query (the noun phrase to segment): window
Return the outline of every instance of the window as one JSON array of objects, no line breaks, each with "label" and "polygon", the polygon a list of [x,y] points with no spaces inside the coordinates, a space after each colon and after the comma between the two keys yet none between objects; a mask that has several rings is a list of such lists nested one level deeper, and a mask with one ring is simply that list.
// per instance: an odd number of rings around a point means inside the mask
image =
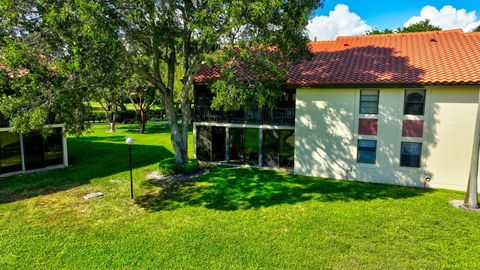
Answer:
[{"label": "window", "polygon": [[420,167],[421,161],[422,143],[406,142],[402,142],[401,145],[401,156],[400,165],[406,167]]},{"label": "window", "polygon": [[360,93],[360,114],[378,114],[379,94],[379,90],[361,90]]},{"label": "window", "polygon": [[424,115],[424,111],[425,99],[426,91],[424,90],[406,90],[405,92],[404,113],[406,115]]},{"label": "window", "polygon": [[294,130],[269,130],[265,129],[263,132],[263,165],[265,166],[287,168],[293,168],[294,164],[294,151],[295,139]]},{"label": "window", "polygon": [[358,134],[363,135],[370,135],[374,136],[377,135],[378,124],[378,120],[376,119],[359,119],[359,123]]},{"label": "window", "polygon": [[48,130],[50,134],[44,139],[44,154],[45,166],[59,165],[63,164],[63,143],[62,128],[54,128]]},{"label": "window", "polygon": [[376,152],[377,142],[374,140],[358,140],[357,161],[357,163],[361,163],[374,164],[376,163]]},{"label": "window", "polygon": [[20,138],[18,133],[0,132],[0,173],[5,173],[17,171],[22,171],[22,162],[21,151]]},{"label": "window", "polygon": [[423,137],[423,131],[424,121],[422,120],[403,120],[402,135],[402,137],[419,137],[419,138]]}]

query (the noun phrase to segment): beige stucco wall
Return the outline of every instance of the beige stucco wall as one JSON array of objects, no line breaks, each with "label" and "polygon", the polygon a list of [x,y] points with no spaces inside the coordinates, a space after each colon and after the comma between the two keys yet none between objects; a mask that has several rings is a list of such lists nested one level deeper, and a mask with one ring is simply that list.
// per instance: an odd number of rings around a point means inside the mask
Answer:
[{"label": "beige stucco wall", "polygon": [[[467,183],[479,89],[478,87],[431,87],[427,89],[425,116],[403,116],[404,89],[380,89],[379,115],[359,115],[359,105],[360,89],[297,89],[295,167],[295,174],[309,175],[332,178],[415,186],[424,186],[425,177],[431,177],[432,181],[426,186],[464,190]],[[422,163],[420,168],[412,168],[400,167],[400,143],[409,141],[422,142]],[[356,164],[356,145],[358,139],[377,139],[377,164]],[[401,138],[402,124],[403,119],[420,119],[425,121],[423,138]],[[358,118],[378,118],[378,136],[358,136]]]}]

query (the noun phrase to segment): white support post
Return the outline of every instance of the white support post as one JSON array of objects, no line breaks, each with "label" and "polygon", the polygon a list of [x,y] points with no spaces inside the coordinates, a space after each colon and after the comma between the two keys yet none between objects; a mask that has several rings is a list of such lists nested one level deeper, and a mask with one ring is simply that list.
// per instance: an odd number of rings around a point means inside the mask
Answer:
[{"label": "white support post", "polygon": [[197,126],[196,123],[193,123],[193,151],[194,159],[197,159],[197,146],[196,148],[197,134],[196,130]]},{"label": "white support post", "polygon": [[23,134],[21,133],[19,133],[20,143],[21,157],[22,167],[22,171],[26,171],[25,153],[24,147]]},{"label": "white support post", "polygon": [[65,126],[62,126],[62,141],[63,159],[63,164],[66,168],[69,164],[68,157],[68,148],[67,137],[65,133]]},{"label": "white support post", "polygon": [[230,128],[228,127],[226,127],[225,138],[225,157],[226,163],[229,163],[230,162],[229,155],[229,134]]},{"label": "white support post", "polygon": [[258,158],[259,159],[258,162],[259,166],[262,167],[263,165],[263,128],[259,128],[259,141]]}]

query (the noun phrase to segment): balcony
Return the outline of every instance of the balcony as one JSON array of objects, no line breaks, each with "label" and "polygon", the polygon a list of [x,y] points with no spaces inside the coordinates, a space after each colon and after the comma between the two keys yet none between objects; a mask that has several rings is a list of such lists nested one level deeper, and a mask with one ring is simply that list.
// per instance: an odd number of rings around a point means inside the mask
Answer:
[{"label": "balcony", "polygon": [[276,108],[270,109],[264,108],[264,109],[240,111],[224,112],[211,110],[209,107],[203,106],[196,106],[194,110],[194,121],[199,122],[229,123],[244,124],[259,124],[271,125],[294,126],[295,122],[295,108]]}]

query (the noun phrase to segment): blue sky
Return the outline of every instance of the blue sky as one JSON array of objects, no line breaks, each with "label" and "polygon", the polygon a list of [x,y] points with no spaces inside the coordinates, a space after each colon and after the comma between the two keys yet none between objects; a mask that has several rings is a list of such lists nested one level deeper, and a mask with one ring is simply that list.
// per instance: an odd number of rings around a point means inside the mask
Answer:
[{"label": "blue sky", "polygon": [[337,4],[345,4],[349,6],[351,11],[357,14],[369,24],[380,29],[401,27],[410,17],[418,15],[424,6],[430,5],[440,9],[444,6],[449,5],[459,9],[466,9],[467,11],[476,10],[479,17],[480,9],[480,0],[438,0],[434,1],[422,0],[401,0],[391,1],[369,0],[346,0],[342,1],[330,0],[326,0],[323,8],[317,10],[316,15],[328,15],[328,12],[334,9]]},{"label": "blue sky", "polygon": [[[462,28],[465,31],[470,31],[475,26],[480,24],[480,0],[401,0],[391,1],[369,0],[345,0],[341,1],[333,0],[326,0],[323,8],[318,9],[315,14],[317,17],[316,24],[312,24],[311,29],[316,29],[321,28],[314,36],[320,39],[330,39],[336,33],[342,35],[349,35],[347,28],[355,29],[350,31],[352,35],[357,34],[365,29],[376,28],[382,29],[402,27],[408,22],[413,23],[422,19],[429,18],[444,29]],[[321,34],[327,30],[328,34]],[[337,26],[330,24],[338,24]]]}]

